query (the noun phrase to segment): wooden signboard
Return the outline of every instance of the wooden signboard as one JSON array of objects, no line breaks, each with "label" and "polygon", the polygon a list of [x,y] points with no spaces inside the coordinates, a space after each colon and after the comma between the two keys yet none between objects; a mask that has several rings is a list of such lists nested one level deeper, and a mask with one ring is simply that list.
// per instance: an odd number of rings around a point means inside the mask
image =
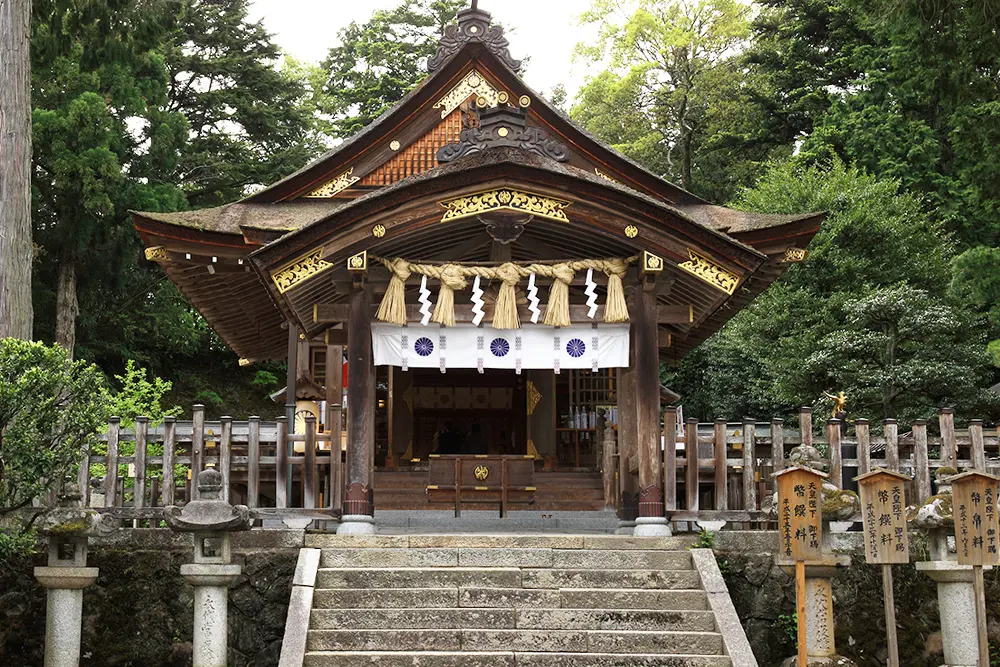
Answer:
[{"label": "wooden signboard", "polygon": [[806,667],[807,661],[805,572],[805,560],[820,560],[822,556],[822,485],[826,475],[804,467],[794,466],[774,474],[778,493],[779,552],[784,559],[795,561],[797,627],[798,641],[797,667]]},{"label": "wooden signboard", "polygon": [[778,488],[779,552],[787,560],[799,561],[820,560],[822,553],[822,485],[826,475],[807,468],[797,466],[788,468],[774,475]]},{"label": "wooden signboard", "polygon": [[954,514],[958,562],[963,565],[980,566],[987,565],[1000,566],[1000,551],[999,549],[997,495],[999,478],[979,472],[969,472],[952,478],[954,505]]},{"label": "wooden signboard", "polygon": [[855,478],[859,482],[865,539],[866,563],[882,565],[883,587],[887,634],[888,667],[899,667],[898,647],[894,603],[892,564],[909,562],[909,549],[905,510],[905,483],[911,478],[895,472],[879,469]]},{"label": "wooden signboard", "polygon": [[906,517],[905,483],[911,479],[907,476],[885,470],[877,470],[855,479],[859,482],[866,547],[865,551],[867,564],[909,563],[909,550]]},{"label": "wooden signboard", "polygon": [[976,600],[976,618],[979,641],[980,664],[990,665],[985,604],[985,588],[983,578],[983,566],[1000,566],[1000,550],[998,546],[998,533],[1000,529],[997,502],[1000,489],[1000,478],[980,472],[969,472],[951,478],[953,493],[953,508],[956,538],[956,548],[959,564],[972,566],[974,570],[974,584]]}]

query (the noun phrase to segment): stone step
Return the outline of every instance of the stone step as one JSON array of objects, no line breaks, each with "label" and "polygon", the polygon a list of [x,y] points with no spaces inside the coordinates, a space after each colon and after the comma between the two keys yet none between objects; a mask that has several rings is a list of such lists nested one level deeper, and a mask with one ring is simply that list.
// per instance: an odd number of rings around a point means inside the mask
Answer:
[{"label": "stone step", "polygon": [[522,587],[522,570],[515,568],[373,568],[360,570],[351,568],[326,568],[318,570],[316,588],[345,588],[349,589],[378,588],[440,588],[455,587],[514,588]]},{"label": "stone step", "polygon": [[602,630],[611,631],[630,630],[663,631],[711,632],[716,630],[714,615],[708,611],[624,610],[602,609],[517,609],[516,629],[585,630]]},{"label": "stone step", "polygon": [[515,667],[515,657],[513,652],[494,653],[476,652],[366,652],[307,652],[303,663],[304,667],[358,667],[366,665],[376,665],[380,667]]},{"label": "stone step", "polygon": [[310,628],[315,630],[392,629],[461,629],[465,628],[488,629],[517,629],[517,616],[519,611],[514,608],[498,609],[454,608],[452,609],[314,609],[310,617]]},{"label": "stone step", "polygon": [[653,654],[543,653],[531,652],[522,653],[503,652],[310,652],[305,655],[304,667],[360,667],[366,665],[376,665],[380,667],[732,667],[730,659],[724,656],[712,656]]},{"label": "stone step", "polygon": [[569,609],[593,609],[598,608],[629,609],[670,610],[682,611],[686,610],[699,611],[709,609],[707,594],[701,589],[683,590],[664,590],[648,589],[626,590],[590,589],[562,589],[558,591],[560,608]]},{"label": "stone step", "polygon": [[[472,605],[462,605],[459,600],[460,589],[456,587],[418,589],[414,588],[352,589],[314,589],[313,609],[382,609],[405,608],[453,608]],[[497,607],[514,605],[481,605]]]},{"label": "stone step", "polygon": [[609,550],[563,549],[539,548],[535,549],[445,548],[363,549],[323,549],[320,567],[331,568],[403,567],[553,567],[567,569],[660,569],[683,570],[692,568],[690,553],[682,551],[676,552],[637,550],[617,552]]},{"label": "stone step", "polygon": [[608,570],[586,569],[554,569],[521,569],[521,587],[526,588],[557,589],[573,588],[600,589],[697,589],[701,588],[699,574],[693,570]]},{"label": "stone step", "polygon": [[565,630],[482,630],[470,629],[408,630],[385,629],[381,630],[313,630],[309,632],[307,651],[455,651],[459,650],[533,652],[589,652],[622,654],[632,652],[659,654],[721,655],[723,646],[721,635],[707,632],[648,632],[626,631],[622,632]]},{"label": "stone step", "polygon": [[459,551],[455,549],[323,549],[321,555],[320,568],[415,567],[455,567],[459,565]]},{"label": "stone step", "polygon": [[638,550],[615,551],[603,549],[583,549],[581,550],[553,550],[553,567],[568,569],[606,569],[651,570],[655,569],[672,570],[687,570],[693,567],[690,553],[686,551]]},{"label": "stone step", "polygon": [[325,549],[330,548],[348,549],[353,548],[538,548],[604,550],[654,550],[681,551],[689,549],[697,540],[696,536],[685,535],[669,537],[640,537],[608,535],[510,534],[486,534],[340,535],[329,533],[308,533],[305,538],[305,547]]},{"label": "stone step", "polygon": [[316,630],[433,630],[456,629],[593,630],[615,631],[626,630],[710,632],[715,630],[714,615],[707,611],[580,609],[508,608],[368,609],[314,609],[310,618],[310,628]]},{"label": "stone step", "polygon": [[646,589],[620,590],[598,589],[566,589],[556,590],[509,588],[444,587],[440,588],[330,589],[315,589],[313,609],[396,609],[409,608],[442,609],[467,608],[541,608],[594,609],[598,608],[694,611],[708,609],[707,596],[702,590],[668,590]]}]

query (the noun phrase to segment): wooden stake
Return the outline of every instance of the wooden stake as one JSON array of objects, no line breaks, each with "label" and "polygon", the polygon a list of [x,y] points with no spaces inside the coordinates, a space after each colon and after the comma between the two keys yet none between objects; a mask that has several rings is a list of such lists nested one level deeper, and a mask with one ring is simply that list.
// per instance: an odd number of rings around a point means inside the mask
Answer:
[{"label": "wooden stake", "polygon": [[806,607],[805,574],[805,562],[799,559],[796,563],[796,601],[797,621],[798,643],[797,663],[798,667],[807,667],[807,635],[806,631],[807,627]]},{"label": "wooden stake", "polygon": [[985,603],[985,589],[983,571],[983,565],[977,565],[973,567],[974,573],[974,593],[976,601],[976,618],[978,642],[979,664],[983,667],[988,667],[990,663],[989,649],[987,633],[987,621]]},{"label": "wooden stake", "polygon": [[886,627],[888,647],[888,667],[899,667],[897,632],[894,603],[892,564],[886,563],[882,565],[883,571],[883,590],[885,609]]}]

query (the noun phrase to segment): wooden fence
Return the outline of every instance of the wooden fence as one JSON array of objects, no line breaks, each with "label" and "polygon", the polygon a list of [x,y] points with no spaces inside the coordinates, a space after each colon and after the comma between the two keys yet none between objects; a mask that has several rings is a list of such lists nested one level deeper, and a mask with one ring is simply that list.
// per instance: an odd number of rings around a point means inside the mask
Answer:
[{"label": "wooden fence", "polygon": [[[830,481],[839,488],[852,488],[851,478],[879,467],[913,476],[906,496],[909,504],[921,503],[933,494],[932,479],[937,468],[947,467],[996,472],[1000,465],[998,428],[985,429],[982,420],[972,420],[964,431],[956,431],[953,409],[940,409],[936,435],[930,435],[927,421],[915,421],[910,432],[901,434],[896,420],[886,420],[874,429],[866,419],[845,423],[835,419],[826,420],[821,436],[815,436],[812,409],[801,409],[796,430],[787,429],[782,419],[761,423],[747,419],[735,428],[722,419],[707,427],[690,418],[680,430],[675,407],[663,410],[662,461],[665,513],[674,521],[720,520],[742,522],[768,521],[767,513],[761,510],[761,499],[774,492],[772,474],[790,465],[787,454],[800,443],[818,448],[829,466]],[[614,457],[619,474],[626,458],[632,479],[638,468],[637,455],[619,453]]]},{"label": "wooden fence", "polygon": [[[257,518],[296,516],[312,516],[320,520],[338,517],[341,513],[344,483],[344,469],[340,441],[331,444],[331,434],[318,432],[315,418],[306,418],[304,434],[290,434],[286,417],[265,424],[257,416],[241,422],[226,416],[215,422],[206,422],[203,408],[196,405],[192,421],[178,421],[170,417],[154,429],[146,417],[138,417],[132,430],[123,429],[118,418],[110,419],[107,433],[101,438],[106,445],[106,455],[91,453],[80,465],[78,477],[86,505],[124,519],[155,520],[161,517],[164,506],[181,505],[197,497],[196,472],[213,466],[222,474],[224,498],[235,504],[247,504]],[[106,473],[100,480],[96,466],[104,466]],[[301,443],[302,454],[288,453],[296,449],[296,443]]]}]

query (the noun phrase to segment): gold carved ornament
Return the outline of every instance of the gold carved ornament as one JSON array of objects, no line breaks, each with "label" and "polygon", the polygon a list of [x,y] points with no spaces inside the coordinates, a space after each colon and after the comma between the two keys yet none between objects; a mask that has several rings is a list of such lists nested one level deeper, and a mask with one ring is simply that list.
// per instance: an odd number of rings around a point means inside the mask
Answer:
[{"label": "gold carved ornament", "polygon": [[272,278],[280,294],[284,294],[295,286],[332,267],[332,264],[322,259],[323,248],[319,248],[285,266],[272,274]]},{"label": "gold carved ornament", "polygon": [[168,263],[171,261],[167,249],[161,246],[146,248],[144,254],[146,260],[159,263]]},{"label": "gold carved ornament", "polygon": [[386,231],[385,225],[379,224],[373,228],[373,236],[377,238],[382,238],[386,235]]},{"label": "gold carved ornament", "polygon": [[460,82],[435,104],[433,108],[442,109],[440,118],[444,119],[456,109],[472,95],[476,95],[481,106],[496,107],[499,103],[500,92],[494,87],[478,72],[474,70],[466,75]]},{"label": "gold carved ornament", "polygon": [[484,465],[480,465],[475,468],[474,473],[477,480],[481,481],[485,481],[489,475],[489,471],[488,467]]},{"label": "gold carved ornament", "polygon": [[310,199],[329,199],[341,192],[360,180],[361,178],[353,176],[354,169],[352,168],[329,181],[315,190],[303,196],[303,198]]},{"label": "gold carved ornament", "polygon": [[570,222],[564,211],[572,202],[509,188],[502,188],[482,192],[439,202],[446,210],[441,222],[445,222],[470,217],[493,211],[512,211],[528,213],[543,218],[556,221]]},{"label": "gold carved ornament", "polygon": [[801,248],[793,247],[786,250],[782,259],[782,263],[797,263],[805,261],[808,256],[808,251]]},{"label": "gold carved ornament", "polygon": [[679,268],[693,275],[730,295],[734,293],[740,281],[740,276],[716,264],[707,258],[688,248],[689,261],[679,264]]},{"label": "gold carved ornament", "polygon": [[605,180],[613,183],[620,184],[620,181],[615,179],[603,172],[599,168],[595,168],[594,171],[597,176]]},{"label": "gold carved ornament", "polygon": [[541,401],[543,397],[536,387],[534,383],[528,380],[527,385],[527,391],[528,397],[527,412],[529,416],[533,414],[538,405]]},{"label": "gold carved ornament", "polygon": [[636,238],[639,234],[639,230],[637,226],[633,225],[630,225],[625,228],[624,232],[626,237],[630,239]]}]

